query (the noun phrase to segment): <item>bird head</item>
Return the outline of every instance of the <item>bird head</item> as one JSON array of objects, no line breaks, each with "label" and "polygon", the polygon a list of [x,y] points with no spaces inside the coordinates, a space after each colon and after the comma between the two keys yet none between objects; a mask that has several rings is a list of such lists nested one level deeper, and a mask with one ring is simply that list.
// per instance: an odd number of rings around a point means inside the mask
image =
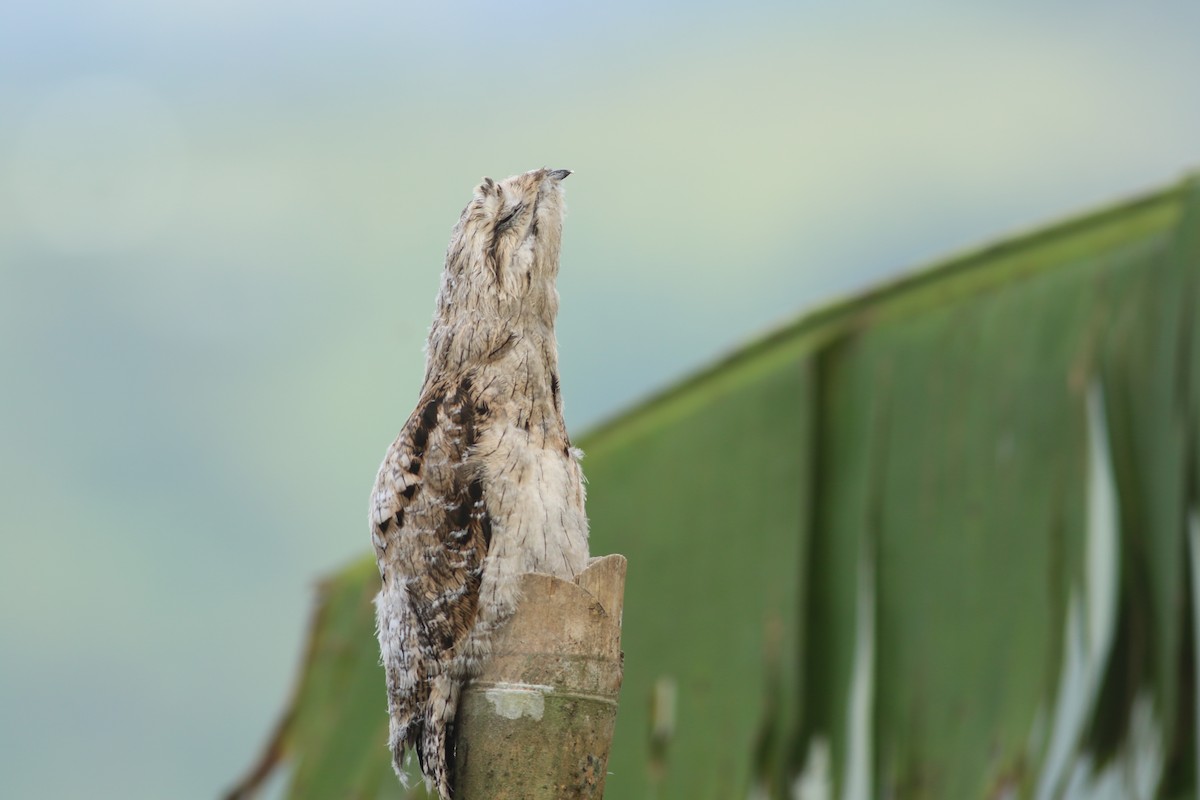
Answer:
[{"label": "bird head", "polygon": [[558,313],[558,291],[554,286],[558,273],[558,253],[563,234],[563,179],[572,173],[567,169],[538,169],[500,181],[484,178],[452,231],[427,350],[426,379],[446,367],[462,368],[496,354],[502,343],[521,341],[553,344],[554,320]]},{"label": "bird head", "polygon": [[476,314],[493,314],[514,322],[542,323],[552,328],[558,305],[555,287],[565,206],[561,182],[572,172],[542,168],[497,181],[485,177],[478,186],[453,231],[448,249],[439,311],[464,311]]}]

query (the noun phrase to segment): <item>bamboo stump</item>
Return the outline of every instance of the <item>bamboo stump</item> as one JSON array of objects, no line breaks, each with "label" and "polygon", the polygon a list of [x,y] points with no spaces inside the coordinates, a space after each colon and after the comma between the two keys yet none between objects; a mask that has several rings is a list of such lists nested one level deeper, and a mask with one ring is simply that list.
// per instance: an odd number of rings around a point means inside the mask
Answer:
[{"label": "bamboo stump", "polygon": [[622,675],[620,636],[626,559],[619,554],[594,559],[574,583],[536,572],[521,577],[522,599],[513,618],[495,635],[493,655],[481,673],[465,687],[458,714],[456,754],[456,795],[461,800],[598,800],[602,797]]}]

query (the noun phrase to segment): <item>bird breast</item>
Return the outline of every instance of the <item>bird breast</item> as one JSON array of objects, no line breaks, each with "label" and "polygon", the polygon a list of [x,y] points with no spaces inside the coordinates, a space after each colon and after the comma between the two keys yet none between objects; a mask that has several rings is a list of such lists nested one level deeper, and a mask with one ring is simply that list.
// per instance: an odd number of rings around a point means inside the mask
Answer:
[{"label": "bird breast", "polygon": [[492,521],[492,546],[489,552],[490,569],[501,579],[527,572],[543,572],[570,580],[583,570],[588,559],[587,532],[582,477],[575,451],[571,449],[565,437],[546,437],[537,428],[528,431],[519,425],[511,423],[486,430],[478,444],[488,511]]}]

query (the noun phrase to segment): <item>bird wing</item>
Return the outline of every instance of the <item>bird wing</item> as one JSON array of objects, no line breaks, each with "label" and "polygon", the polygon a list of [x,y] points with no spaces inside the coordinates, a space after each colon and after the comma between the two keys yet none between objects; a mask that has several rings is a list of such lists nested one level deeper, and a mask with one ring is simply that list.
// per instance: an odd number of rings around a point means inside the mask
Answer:
[{"label": "bird wing", "polygon": [[416,749],[426,775],[445,774],[445,724],[453,717],[457,691],[451,692],[447,709],[447,687],[458,681],[456,657],[476,621],[484,562],[492,536],[482,478],[471,458],[479,415],[487,413],[486,407],[476,407],[469,378],[452,385],[442,384],[429,387],[383,461],[372,498],[371,529],[383,583],[380,599],[380,638],[389,689],[389,708],[393,723],[393,754],[398,763],[404,747]]}]

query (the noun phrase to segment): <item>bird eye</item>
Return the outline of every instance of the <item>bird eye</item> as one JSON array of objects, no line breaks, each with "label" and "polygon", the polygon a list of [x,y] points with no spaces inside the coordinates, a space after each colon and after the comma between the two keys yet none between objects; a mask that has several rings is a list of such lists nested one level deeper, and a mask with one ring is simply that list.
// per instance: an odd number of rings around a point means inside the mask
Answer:
[{"label": "bird eye", "polygon": [[504,231],[512,225],[525,207],[523,203],[519,203],[506,212],[497,222],[495,228],[498,233]]}]

